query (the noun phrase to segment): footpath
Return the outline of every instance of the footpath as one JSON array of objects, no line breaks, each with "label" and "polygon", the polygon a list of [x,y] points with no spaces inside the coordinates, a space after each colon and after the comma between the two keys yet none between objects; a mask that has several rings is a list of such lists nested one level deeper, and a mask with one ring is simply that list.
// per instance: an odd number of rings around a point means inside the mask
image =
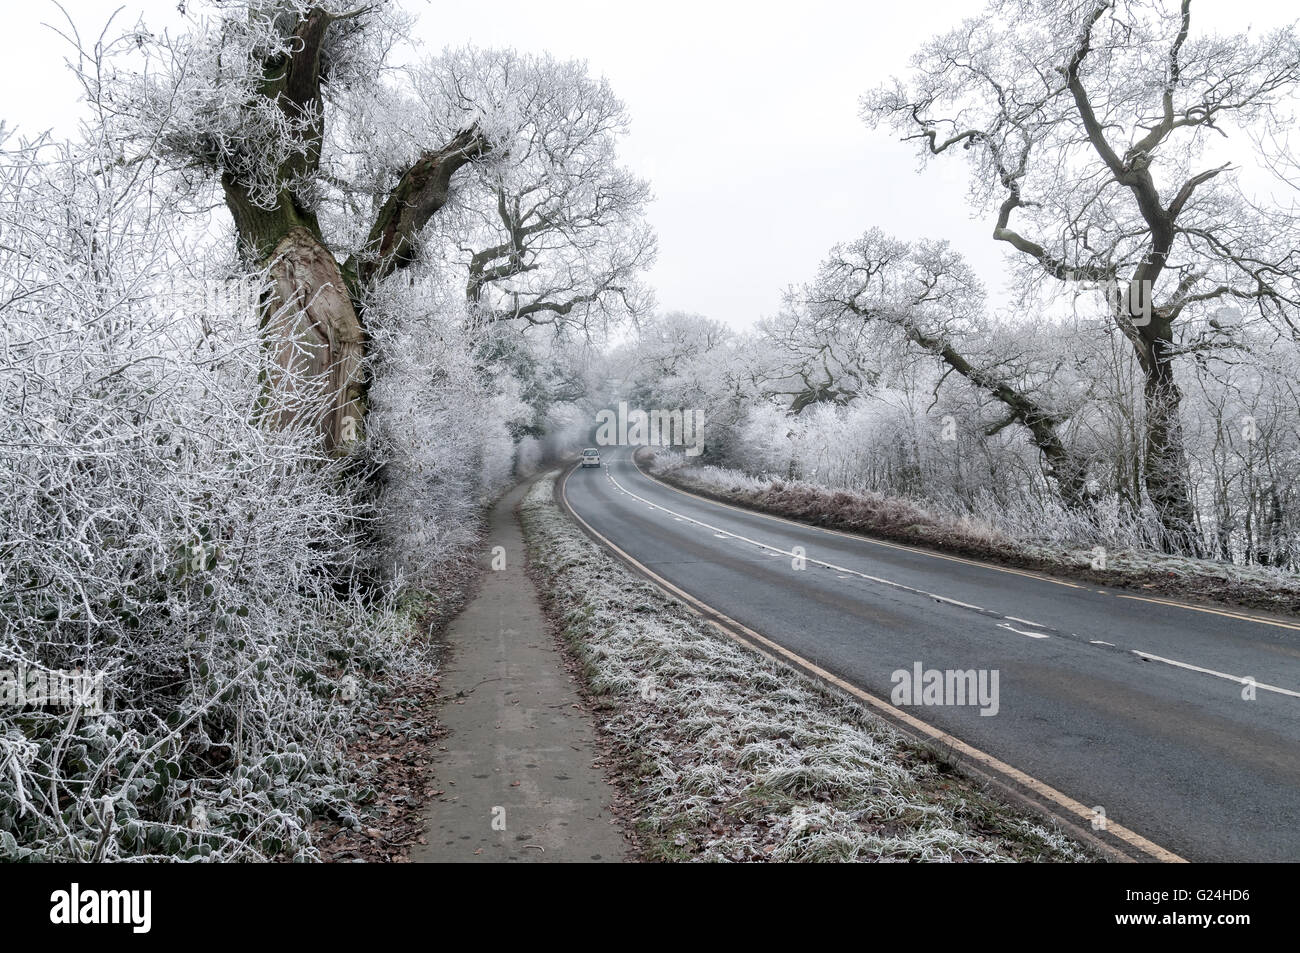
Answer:
[{"label": "footpath", "polygon": [[444,700],[439,719],[448,732],[434,758],[433,777],[439,793],[426,809],[426,844],[412,848],[411,862],[583,862],[624,860],[627,850],[625,838],[610,809],[615,790],[594,764],[598,756],[594,721],[583,705],[550,630],[531,579],[524,571],[525,549],[515,510],[532,481],[508,493],[491,511],[483,559],[490,568],[495,546],[504,548],[505,569],[487,569],[479,593],[447,629],[441,688]]}]

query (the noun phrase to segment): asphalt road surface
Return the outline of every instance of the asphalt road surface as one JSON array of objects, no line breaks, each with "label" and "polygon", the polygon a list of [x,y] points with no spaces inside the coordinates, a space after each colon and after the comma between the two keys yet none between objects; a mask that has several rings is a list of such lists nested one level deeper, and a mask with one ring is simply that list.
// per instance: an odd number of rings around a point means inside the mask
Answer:
[{"label": "asphalt road surface", "polygon": [[720,505],[667,487],[641,472],[628,448],[606,448],[603,467],[572,470],[562,483],[569,505],[590,527],[656,574],[718,611],[868,693],[889,701],[900,669],[997,671],[997,714],[983,715],[978,704],[913,705],[904,710],[1050,786],[1181,857],[1193,861],[1300,861],[1300,624],[1290,619],[1170,600],[990,565],[804,526]]}]

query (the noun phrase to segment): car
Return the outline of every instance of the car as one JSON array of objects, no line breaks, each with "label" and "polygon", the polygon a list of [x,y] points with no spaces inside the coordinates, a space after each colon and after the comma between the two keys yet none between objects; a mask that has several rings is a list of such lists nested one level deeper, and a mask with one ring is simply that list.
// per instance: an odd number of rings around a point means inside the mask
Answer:
[{"label": "car", "polygon": [[589,448],[582,451],[581,466],[585,468],[589,466],[599,467],[601,465],[599,449]]}]

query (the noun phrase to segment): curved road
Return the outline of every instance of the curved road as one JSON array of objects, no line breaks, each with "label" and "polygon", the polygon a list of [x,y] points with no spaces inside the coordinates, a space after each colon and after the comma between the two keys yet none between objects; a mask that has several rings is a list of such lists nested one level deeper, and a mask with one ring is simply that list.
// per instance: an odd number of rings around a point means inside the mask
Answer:
[{"label": "curved road", "polygon": [[1187,604],[1019,571],[815,528],[717,504],[668,487],[643,474],[627,448],[608,448],[603,468],[575,469],[561,483],[568,503],[589,526],[653,573],[723,614],[875,697],[889,701],[899,669],[997,671],[997,713],[983,716],[979,705],[913,705],[905,711],[1084,804],[1103,809],[1108,824],[1119,824],[1184,859],[1196,861],[1300,861],[1300,624],[1293,620]]}]

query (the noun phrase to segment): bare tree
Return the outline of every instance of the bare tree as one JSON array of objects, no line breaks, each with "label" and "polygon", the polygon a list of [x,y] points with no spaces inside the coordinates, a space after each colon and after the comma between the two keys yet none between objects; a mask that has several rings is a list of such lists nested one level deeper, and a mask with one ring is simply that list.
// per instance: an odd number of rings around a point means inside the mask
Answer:
[{"label": "bare tree", "polygon": [[589,79],[582,64],[501,51],[456,50],[426,65],[416,81],[424,99],[473,103],[504,89],[527,106],[527,118],[515,128],[507,146],[509,160],[486,167],[477,188],[463,195],[469,228],[454,237],[467,262],[466,297],[481,320],[518,320],[530,324],[593,327],[605,318],[641,315],[650,303],[637,275],[653,261],[656,240],[642,218],[650,187],[617,162],[616,142],[628,130],[627,110],[605,82]]},{"label": "bare tree", "polygon": [[843,406],[865,395],[880,375],[855,344],[856,333],[841,334],[833,327],[828,328],[819,315],[810,314],[804,303],[792,294],[783,313],[759,323],[759,334],[767,346],[762,393],[789,401],[789,411],[796,416],[810,407],[824,404]]},{"label": "bare tree", "polygon": [[995,0],[983,16],[929,42],[914,56],[912,74],[864,97],[863,115],[871,123],[887,122],[919,145],[923,156],[945,154],[959,145],[970,161],[975,199],[997,211],[993,237],[1018,252],[1028,275],[1052,282],[1089,281],[1118,291],[1108,296],[1113,321],[1133,345],[1145,377],[1145,490],[1169,535],[1193,540],[1194,512],[1189,494],[1173,359],[1190,349],[1223,346],[1222,336],[1179,333],[1214,302],[1233,301],[1278,316],[1278,285],[1295,272],[1294,252],[1275,241],[1278,234],[1225,186],[1231,166],[1203,159],[1211,132],[1226,136],[1232,126],[1267,125],[1300,79],[1300,46],[1292,29],[1259,37],[1194,35],[1190,0],[1174,5],[1133,0],[1085,0],[1056,5],[1029,0]]},{"label": "bare tree", "polygon": [[365,403],[366,296],[378,283],[430,250],[431,224],[465,192],[455,219],[457,244],[485,231],[474,215],[486,193],[500,226],[470,262],[471,297],[487,301],[487,288],[500,290],[489,306],[495,316],[521,317],[536,323],[577,320],[615,295],[634,295],[635,273],[649,261],[654,239],[635,219],[646,196],[645,186],[617,169],[614,144],[626,117],[605,84],[587,78],[584,65],[470,50],[448,53],[391,77],[384,61],[410,20],[387,0],[354,7],[332,0],[249,0],[220,6],[217,17],[195,17],[190,31],[177,39],[133,33],[128,39],[147,53],[150,68],[142,73],[84,77],[91,98],[126,116],[138,159],[159,151],[200,195],[216,180],[248,264],[269,270],[273,282],[264,309],[265,338],[285,373],[269,383],[313,382],[296,411],[318,422],[328,448],[342,452],[360,435]]},{"label": "bare tree", "polygon": [[1069,450],[1060,431],[1068,415],[1037,398],[1030,389],[1017,385],[1013,376],[1002,373],[996,362],[977,363],[958,350],[957,335],[975,330],[982,319],[983,290],[967,264],[943,242],[904,243],[873,229],[855,242],[834,248],[812,285],[803,292],[807,304],[822,321],[825,336],[843,332],[846,325],[865,334],[884,325],[899,330],[906,342],[934,358],[1003,405],[1004,416],[987,426],[984,433],[990,437],[1015,422],[1025,427],[1042,455],[1064,503],[1075,508],[1086,503],[1086,463]]}]

